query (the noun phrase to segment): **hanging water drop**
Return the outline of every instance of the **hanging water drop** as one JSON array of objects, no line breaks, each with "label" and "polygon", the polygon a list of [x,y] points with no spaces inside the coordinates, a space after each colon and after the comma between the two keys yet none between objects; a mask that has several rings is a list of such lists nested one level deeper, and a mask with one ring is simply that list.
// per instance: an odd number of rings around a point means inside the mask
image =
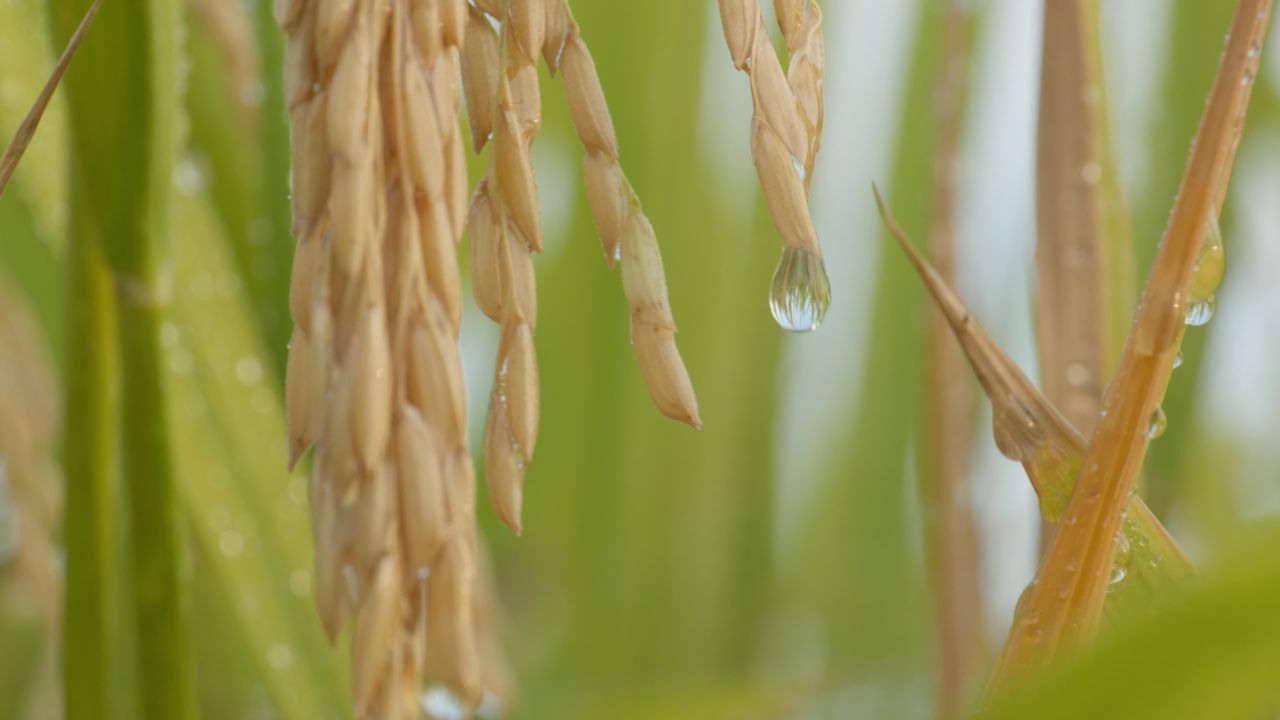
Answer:
[{"label": "hanging water drop", "polygon": [[1208,223],[1188,289],[1188,295],[1192,306],[1201,303],[1212,297],[1221,285],[1225,271],[1225,252],[1219,224],[1216,218],[1211,218]]},{"label": "hanging water drop", "polygon": [[1191,306],[1186,315],[1186,325],[1194,327],[1200,327],[1209,323],[1213,318],[1216,308],[1216,301],[1215,296],[1211,295],[1199,302]]},{"label": "hanging water drop", "polygon": [[1114,586],[1122,581],[1126,576],[1127,572],[1125,568],[1119,565],[1113,565],[1110,577],[1110,585]]},{"label": "hanging water drop", "polygon": [[1148,439],[1153,440],[1158,438],[1164,434],[1167,429],[1168,423],[1166,415],[1161,407],[1157,407],[1152,414],[1147,434]]},{"label": "hanging water drop", "polygon": [[794,332],[810,332],[821,324],[830,304],[830,285],[822,258],[802,250],[785,247],[772,280],[769,302],[771,312],[774,318],[783,329]]}]

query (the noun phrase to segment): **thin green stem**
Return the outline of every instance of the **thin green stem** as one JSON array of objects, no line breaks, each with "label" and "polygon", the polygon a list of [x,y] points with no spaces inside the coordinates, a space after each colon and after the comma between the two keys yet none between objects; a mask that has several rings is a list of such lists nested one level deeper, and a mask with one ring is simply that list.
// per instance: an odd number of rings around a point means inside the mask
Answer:
[{"label": "thin green stem", "polygon": [[123,399],[121,424],[124,478],[129,507],[133,610],[137,631],[137,646],[142,692],[140,696],[142,716],[151,720],[178,720],[195,716],[193,675],[190,670],[186,597],[183,590],[186,561],[183,532],[180,524],[169,438],[159,334],[161,308],[125,286],[118,286],[119,334]]},{"label": "thin green stem", "polygon": [[[74,297],[76,307],[105,305],[113,295],[118,305],[117,341],[120,359],[120,439],[123,488],[129,513],[128,571],[131,581],[140,717],[146,720],[184,720],[195,716],[194,687],[189,650],[183,575],[184,541],[177,510],[159,345],[163,290],[161,268],[171,230],[172,172],[179,134],[178,47],[180,3],[175,0],[136,0],[105,4],[65,80],[70,108],[77,194],[74,212],[95,233],[90,239],[110,270],[110,288],[102,277],[97,298]],[[49,5],[56,35],[66,33],[83,14],[86,0],[59,0]],[[129,659],[115,652],[85,657],[86,672],[100,677]],[[112,346],[104,332],[67,363],[74,366]],[[105,376],[86,379],[89,393],[107,393],[111,378]],[[115,569],[94,557],[103,584],[111,582]],[[82,602],[102,602],[109,594],[94,594]],[[109,448],[113,437],[94,437]],[[121,695],[118,683],[103,692]],[[105,413],[94,420],[109,427]],[[110,465],[96,463],[97,473]]]},{"label": "thin green stem", "polygon": [[63,682],[67,720],[109,720],[118,716],[119,706],[111,669],[122,655],[119,635],[117,528],[118,512],[111,483],[113,452],[111,392],[116,366],[108,350],[112,345],[113,302],[106,266],[82,218],[75,216],[69,251],[70,280],[68,358],[65,380],[65,468],[67,489],[65,517],[66,571],[63,647]]}]

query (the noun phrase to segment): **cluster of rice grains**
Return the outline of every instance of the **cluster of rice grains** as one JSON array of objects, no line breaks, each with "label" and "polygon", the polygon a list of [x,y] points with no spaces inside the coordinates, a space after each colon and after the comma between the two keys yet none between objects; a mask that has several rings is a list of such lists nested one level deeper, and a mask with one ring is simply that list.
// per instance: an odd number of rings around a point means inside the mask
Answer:
[{"label": "cluster of rice grains", "polygon": [[751,149],[767,205],[784,247],[772,284],[769,305],[775,320],[785,329],[798,333],[816,329],[823,319],[830,303],[830,288],[822,257],[822,250],[808,206],[808,197],[816,157],[820,147],[824,114],[823,85],[824,49],[821,28],[822,14],[815,0],[774,0],[775,14],[790,56],[788,70],[784,73],[765,26],[759,0],[718,0],[725,37],[735,67],[748,73],[753,101]]},{"label": "cluster of rice grains", "polygon": [[[290,301],[294,324],[286,386],[291,466],[314,444],[311,496],[316,553],[316,596],[321,618],[331,638],[353,617],[352,686],[359,718],[420,717],[423,679],[443,684],[468,713],[487,696],[501,698],[508,689],[493,629],[492,597],[475,528],[474,472],[466,441],[466,411],[458,345],[462,298],[456,250],[467,227],[476,305],[503,328],[484,444],[486,473],[492,504],[504,522],[519,533],[523,479],[536,441],[539,407],[535,353],[536,299],[531,254],[541,247],[540,217],[530,150],[541,121],[537,59],[563,74],[573,121],[586,151],[583,175],[609,263],[621,262],[624,289],[632,308],[631,335],[651,397],[665,415],[698,426],[696,399],[675,342],[662,265],[653,231],[619,166],[616,140],[595,68],[566,4],[553,0],[276,0],[277,19],[287,36],[286,85],[293,149],[293,231],[297,241]],[[463,87],[476,153],[493,139],[488,172],[469,201],[461,118]]]}]

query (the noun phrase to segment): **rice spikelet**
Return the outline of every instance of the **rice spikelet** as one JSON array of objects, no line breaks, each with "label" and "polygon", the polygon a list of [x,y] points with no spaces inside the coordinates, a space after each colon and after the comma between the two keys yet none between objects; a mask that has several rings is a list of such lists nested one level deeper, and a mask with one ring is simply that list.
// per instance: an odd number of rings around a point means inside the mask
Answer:
[{"label": "rice spikelet", "polygon": [[[486,431],[486,476],[491,500],[501,519],[519,534],[524,477],[536,442],[539,399],[533,337],[536,327],[536,291],[530,254],[541,249],[536,187],[530,151],[541,120],[536,63],[540,53],[552,73],[562,72],[572,121],[585,150],[583,178],[609,266],[622,262],[624,289],[632,307],[631,335],[645,380],[657,408],[669,417],[699,427],[700,421],[692,385],[674,342],[675,327],[667,297],[666,282],[655,234],[619,164],[616,136],[596,69],[567,3],[551,0],[513,0],[496,8],[480,2],[472,10],[466,35],[476,40],[464,54],[463,68],[476,151],[492,139],[494,147],[489,174],[476,188],[469,215],[473,289],[478,307],[503,327]],[[496,33],[485,14],[492,11],[504,30]],[[486,106],[483,93],[491,92],[495,100]]]}]

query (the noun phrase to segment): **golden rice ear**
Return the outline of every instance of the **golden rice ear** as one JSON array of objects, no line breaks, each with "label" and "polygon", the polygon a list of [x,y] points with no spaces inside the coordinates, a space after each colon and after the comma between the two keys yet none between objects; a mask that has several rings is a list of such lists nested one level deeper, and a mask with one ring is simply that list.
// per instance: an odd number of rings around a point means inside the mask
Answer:
[{"label": "golden rice ear", "polygon": [[614,129],[597,72],[588,49],[576,33],[570,33],[562,54],[563,79],[572,120],[582,144],[591,149],[593,154],[600,154],[615,161],[618,156],[617,142]]},{"label": "golden rice ear", "polygon": [[289,344],[290,351],[287,364],[285,393],[286,397],[286,422],[289,443],[287,468],[292,470],[300,458],[313,445],[316,429],[312,423],[314,416],[312,405],[312,388],[314,384],[311,365],[314,354],[307,340],[307,335],[296,325]]},{"label": "golden rice ear", "polygon": [[499,519],[517,535],[522,533],[521,519],[523,498],[523,484],[526,465],[522,452],[513,439],[507,415],[500,406],[499,399],[496,392],[491,395],[485,438],[485,474],[489,495],[493,508]]},{"label": "golden rice ear", "polygon": [[412,33],[415,45],[418,51],[417,56],[429,64],[434,63],[443,43],[443,29],[441,21],[439,3],[435,2],[414,2],[410,10]]},{"label": "golden rice ear", "polygon": [[537,59],[543,50],[546,30],[546,8],[549,0],[510,0],[509,26],[518,47],[527,63],[531,63]]},{"label": "golden rice ear", "polygon": [[761,28],[756,37],[756,45],[753,51],[749,77],[755,105],[756,119],[762,121],[774,131],[791,157],[801,160],[807,155],[808,139],[790,85],[768,38],[768,34]]},{"label": "golden rice ear", "polygon": [[405,559],[409,576],[415,580],[429,573],[450,533],[446,500],[445,471],[442,461],[447,452],[448,442],[431,428],[415,408],[407,404],[401,406],[397,414],[397,459],[399,470],[396,478],[399,491],[400,523],[404,539]]},{"label": "golden rice ear", "polygon": [[700,429],[701,422],[691,380],[676,347],[674,335],[676,329],[668,304],[665,275],[652,226],[642,214],[634,213],[628,220],[623,233],[621,246],[624,289],[632,305],[631,335],[641,370],[655,406],[667,417]]},{"label": "golden rice ear", "polygon": [[583,159],[584,182],[592,212],[608,266],[613,267],[618,260],[622,226],[629,209],[629,192],[620,165],[607,156],[588,153]]},{"label": "golden rice ear", "polygon": [[803,182],[795,170],[795,160],[773,129],[759,116],[752,121],[752,153],[770,215],[782,241],[786,245],[820,257],[821,249],[809,210]]},{"label": "golden rice ear", "polygon": [[585,152],[583,164],[584,183],[608,265],[622,264],[623,286],[632,310],[631,334],[642,373],[654,403],[666,416],[699,428],[701,423],[691,382],[674,342],[675,327],[668,301],[665,274],[654,231],[640,207],[640,203],[619,165],[616,137],[606,101],[590,52],[576,25],[570,23],[562,59],[563,77],[574,125]]},{"label": "golden rice ear", "polygon": [[407,121],[405,125],[406,153],[409,159],[408,165],[414,183],[424,191],[429,198],[435,199],[443,197],[445,174],[445,154],[442,142],[442,133],[437,121],[437,115],[423,68],[415,62],[409,62],[404,69],[403,89],[400,99],[403,104]]},{"label": "golden rice ear", "polygon": [[423,409],[423,415],[427,422],[454,445],[465,446],[466,420],[465,394],[463,387],[461,366],[454,348],[453,336],[448,321],[437,304],[429,300],[424,316],[416,320],[408,335],[408,359],[410,363],[406,391],[415,406]]},{"label": "golden rice ear", "polygon": [[462,77],[468,115],[472,135],[473,149],[478,155],[492,135],[494,119],[494,100],[497,96],[501,64],[498,34],[480,12],[473,9],[468,14],[462,60]]},{"label": "golden rice ear", "polygon": [[538,430],[539,408],[538,374],[535,350],[531,330],[527,324],[513,324],[505,334],[500,352],[501,362],[497,380],[502,401],[509,416],[511,434],[526,464],[532,460]]},{"label": "golden rice ear", "polygon": [[351,683],[357,716],[364,717],[375,701],[379,680],[388,675],[388,650],[398,629],[396,609],[401,599],[401,591],[395,557],[388,554],[378,562],[365,606],[357,616],[351,647]]},{"label": "golden rice ear", "polygon": [[[774,277],[775,295],[781,287],[789,293],[796,288],[805,288],[805,319],[798,323],[789,309],[770,302],[776,320],[785,328],[797,331],[813,330],[819,325],[829,304],[829,291],[820,245],[808,205],[808,190],[821,141],[823,122],[822,79],[824,57],[821,35],[821,13],[816,3],[809,0],[775,0],[775,10],[790,52],[790,72],[784,72],[765,27],[758,0],[721,0],[720,9],[728,44],[736,66],[747,73],[753,98],[751,151],[766,201],[785,250]],[[804,259],[802,274],[793,274],[796,256]]]},{"label": "golden rice ear", "polygon": [[504,292],[500,264],[500,256],[502,240],[502,231],[499,218],[492,203],[487,179],[481,182],[472,201],[468,222],[470,245],[470,262],[473,294],[479,309],[492,320],[499,321]]},{"label": "golden rice ear", "polygon": [[508,105],[499,108],[495,119],[494,138],[494,176],[498,193],[522,239],[533,252],[541,250],[541,234],[537,188],[531,159],[514,110]]},{"label": "golden rice ear", "polygon": [[426,669],[429,674],[439,678],[453,688],[464,706],[473,708],[480,703],[484,690],[480,680],[481,676],[474,634],[473,607],[474,560],[468,545],[458,540],[448,542],[442,553],[440,562],[427,581],[427,605],[429,636],[426,651]]},{"label": "golden rice ear", "polygon": [[390,422],[392,373],[390,365],[390,353],[383,314],[379,308],[373,308],[364,313],[343,371],[347,376],[342,385],[351,394],[348,404],[351,414],[351,444],[361,469],[367,473],[377,467],[386,451]]},{"label": "golden rice ear", "polygon": [[[438,4],[439,8],[438,12],[443,44],[452,47],[463,47],[465,42],[465,33],[468,11],[468,5],[467,0],[439,0]],[[415,4],[430,4],[429,0],[415,0]]]},{"label": "golden rice ear", "polygon": [[759,13],[758,0],[719,0],[720,13],[725,37],[734,66],[739,69],[744,69],[748,63],[755,41],[755,34],[758,26],[757,17]]},{"label": "golden rice ear", "polygon": [[[342,0],[284,1],[277,14],[288,36],[286,74],[294,152],[294,231],[299,239],[289,302],[297,327],[290,351],[288,387],[293,460],[314,439],[317,449],[311,484],[316,553],[316,602],[327,634],[334,639],[349,616],[355,616],[351,682],[358,717],[395,718],[424,680],[427,623],[423,579],[435,572],[447,543],[457,543],[463,567],[441,570],[456,604],[469,602],[470,569],[464,566],[474,540],[474,477],[466,447],[466,412],[458,344],[462,287],[456,256],[467,215],[466,157],[459,122],[463,88],[484,93],[484,107],[495,105],[498,82],[497,36],[464,0],[403,0],[357,3]],[[454,632],[450,646],[438,650],[436,676],[462,697],[478,694],[476,675],[447,670],[452,663],[475,664],[471,635]],[[476,32],[496,54],[480,63],[464,62],[460,46]],[[430,633],[448,635],[448,614],[436,618]],[[502,266],[501,250],[495,246],[493,266]]]}]

